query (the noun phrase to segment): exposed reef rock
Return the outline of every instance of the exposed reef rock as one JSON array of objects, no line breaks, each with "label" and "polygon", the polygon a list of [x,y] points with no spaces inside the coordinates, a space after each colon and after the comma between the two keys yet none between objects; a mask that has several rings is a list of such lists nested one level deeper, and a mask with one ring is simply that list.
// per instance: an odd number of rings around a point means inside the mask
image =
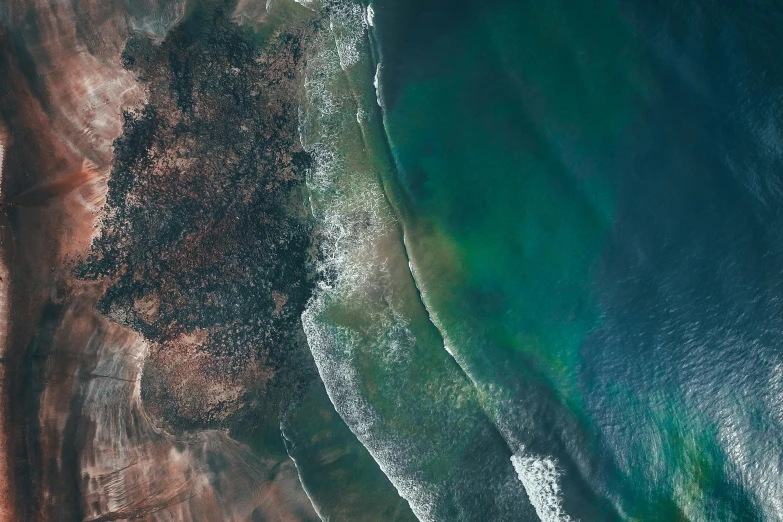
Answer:
[{"label": "exposed reef rock", "polygon": [[[100,520],[318,520],[281,442],[265,456],[219,431],[202,429],[175,436],[162,427],[226,426],[231,413],[258,408],[242,418],[273,415],[259,408],[260,396],[279,406],[284,395],[269,393],[270,381],[281,380],[281,350],[272,350],[271,335],[282,331],[299,350],[297,307],[307,296],[306,252],[310,239],[297,189],[306,158],[274,131],[296,123],[291,86],[297,59],[284,51],[295,40],[283,31],[271,37],[269,46],[282,45],[266,57],[253,50],[259,47],[225,15],[196,23],[222,23],[209,44],[213,54],[205,58],[188,38],[199,40],[183,23],[169,42],[165,34],[185,16],[183,2],[73,0],[62,2],[11,0],[0,5],[0,199],[0,337],[3,341],[0,370],[0,519],[41,521]],[[167,51],[181,66],[176,81],[194,91],[191,95],[168,95],[165,72]],[[250,213],[264,211],[283,234],[254,237]],[[253,325],[249,316],[236,313],[238,302],[270,312],[275,324]],[[303,275],[290,285],[269,260],[290,262]],[[247,91],[267,88],[260,106],[246,122],[235,117],[257,102]],[[140,159],[147,151],[134,147],[147,133],[158,170]],[[234,123],[265,133],[263,147],[251,137],[242,141]],[[287,255],[286,234],[301,238],[301,252]],[[143,404],[141,376],[146,362],[151,402]],[[236,92],[219,92],[227,74],[237,74]],[[184,234],[176,240],[167,211],[178,215]],[[198,169],[185,169],[176,159],[185,148]],[[201,377],[204,387],[185,384],[184,370]],[[258,243],[282,253],[277,260],[255,247]],[[111,254],[124,271],[118,274],[107,262]],[[139,276],[154,278],[138,293]],[[145,70],[143,49],[156,64]],[[268,284],[254,291],[252,275]],[[79,276],[97,280],[89,283],[73,277],[75,265]],[[86,261],[97,231],[100,238]],[[189,67],[209,67],[206,75]],[[245,153],[257,154],[241,166]],[[148,191],[129,179],[146,182]],[[143,209],[131,201],[143,197]],[[151,181],[164,174],[169,182]],[[243,399],[254,392],[253,405]],[[211,63],[223,52],[223,63]],[[121,170],[133,162],[133,173]],[[202,213],[193,210],[204,200]],[[112,310],[108,319],[99,310]]]},{"label": "exposed reef rock", "polygon": [[280,33],[258,53],[257,46],[222,8],[209,8],[187,18],[158,45],[145,37],[130,39],[122,57],[125,64],[147,88],[149,101],[142,107],[125,113],[124,135],[115,142],[115,158],[101,231],[87,263],[80,268],[81,276],[112,280],[99,308],[111,318],[145,335],[154,344],[142,384],[142,395],[149,407],[176,428],[230,427],[238,414],[252,416],[253,430],[262,424],[253,405],[264,400],[264,415],[278,431],[278,401],[265,399],[283,384],[288,395],[303,371],[313,371],[299,319],[312,287],[309,262],[313,232],[308,223],[302,190],[309,159],[298,139],[295,79],[306,31]]},{"label": "exposed reef rock", "polygon": [[337,521],[414,520],[409,507],[336,412],[318,376],[301,326],[301,313],[315,283],[313,265],[317,239],[305,202],[305,175],[311,164],[298,137],[299,73],[313,33],[324,30],[317,13],[294,3],[248,0],[154,0],[10,0],[0,4],[0,520],[48,522],[136,520],[147,521],[318,521],[319,514]]},{"label": "exposed reef rock", "polygon": [[[31,518],[43,520],[77,520],[100,521],[131,519],[150,520],[316,520],[308,499],[301,494],[293,462],[259,458],[245,446],[216,431],[205,431],[178,438],[155,427],[141,403],[139,374],[148,345],[140,336],[94,313],[94,304],[84,291],[82,297],[48,305],[27,356],[25,379],[38,381],[39,390],[31,389],[25,395],[29,412],[37,410],[37,421],[28,436],[37,435],[40,445],[31,466],[31,483],[40,485],[41,494],[32,498],[37,501]],[[40,374],[46,375],[45,385],[34,378]]]}]

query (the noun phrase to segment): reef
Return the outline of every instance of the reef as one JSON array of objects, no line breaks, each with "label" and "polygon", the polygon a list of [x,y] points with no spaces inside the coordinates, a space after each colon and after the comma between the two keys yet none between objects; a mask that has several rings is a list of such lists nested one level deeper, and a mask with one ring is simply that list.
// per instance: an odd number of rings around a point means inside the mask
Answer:
[{"label": "reef", "polygon": [[222,9],[216,8],[192,16],[169,33],[161,45],[143,37],[130,39],[123,54],[123,65],[136,74],[149,93],[145,105],[124,113],[124,132],[114,145],[115,156],[100,233],[86,262],[78,268],[79,277],[111,280],[98,308],[114,321],[140,332],[154,344],[142,380],[142,396],[149,408],[178,429],[229,427],[237,415],[253,415],[253,404],[263,400],[265,414],[276,419],[279,400],[265,400],[278,389],[290,390],[303,380],[308,358],[299,318],[313,287],[312,253],[314,232],[308,220],[303,187],[310,160],[299,144],[297,123],[296,74],[307,29],[280,34],[258,51],[258,46]]}]

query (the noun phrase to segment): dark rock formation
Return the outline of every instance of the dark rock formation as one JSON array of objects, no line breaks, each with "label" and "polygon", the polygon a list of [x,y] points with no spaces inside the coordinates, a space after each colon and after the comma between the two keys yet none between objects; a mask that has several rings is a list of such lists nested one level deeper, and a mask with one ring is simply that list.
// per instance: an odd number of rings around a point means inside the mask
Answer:
[{"label": "dark rock formation", "polygon": [[253,416],[253,425],[259,425],[255,405],[264,400],[264,413],[275,425],[281,390],[288,394],[313,369],[303,341],[299,318],[313,285],[309,256],[313,236],[302,191],[309,160],[298,139],[295,79],[307,30],[278,34],[259,51],[257,42],[229,18],[230,12],[214,6],[193,13],[158,45],[144,36],[130,40],[123,55],[124,64],[137,75],[149,93],[146,105],[124,113],[124,133],[114,144],[115,157],[101,232],[86,263],[80,267],[80,276],[112,280],[100,304],[101,311],[155,343],[143,377],[142,394],[149,408],[177,428],[231,427],[239,414]]},{"label": "dark rock formation", "polygon": [[51,522],[133,520],[309,522],[319,519],[299,480],[311,481],[315,504],[337,520],[414,520],[408,506],[334,410],[316,373],[300,323],[300,314],[314,284],[311,257],[316,250],[302,190],[309,157],[301,150],[297,130],[297,74],[317,15],[292,2],[268,21],[265,1],[238,0],[236,10],[223,0],[189,0],[187,13],[181,0],[9,0],[0,3],[0,520]]},{"label": "dark rock formation", "polygon": [[[83,520],[318,520],[288,457],[258,455],[218,430],[196,431],[178,437],[162,429],[141,400],[140,381],[145,359],[149,369],[152,411],[190,426],[227,424],[208,408],[165,405],[189,394],[158,394],[154,378],[167,387],[183,369],[204,377],[203,382],[226,389],[224,403],[246,404],[243,396],[270,397],[265,382],[276,377],[269,345],[232,344],[234,323],[217,301],[200,309],[165,308],[188,298],[187,283],[200,290],[206,268],[226,260],[212,284],[216,297],[255,296],[278,315],[278,328],[297,339],[295,306],[308,295],[306,274],[295,284],[254,291],[249,279],[256,238],[239,229],[251,222],[228,218],[233,209],[276,213],[276,224],[307,235],[296,193],[300,181],[264,172],[270,195],[264,201],[245,185],[256,181],[247,167],[229,181],[232,170],[214,168],[232,146],[255,146],[256,154],[278,154],[277,164],[264,157],[265,166],[294,169],[298,156],[285,157],[286,150],[273,151],[269,145],[286,143],[268,127],[264,150],[251,140],[237,141],[218,120],[217,111],[229,112],[231,93],[206,92],[204,84],[196,85],[189,116],[177,116],[184,106],[154,92],[165,80],[138,85],[134,71],[123,68],[121,53],[129,36],[153,53],[182,12],[182,2],[8,0],[0,6],[0,253],[0,520],[58,521]],[[176,147],[201,146],[193,151],[201,169],[211,168],[214,183],[163,170],[171,180],[147,191],[124,183],[119,167],[140,153],[132,144],[144,134],[142,121],[157,122],[149,134],[157,142],[150,147],[164,162],[176,158]],[[262,70],[282,70],[285,53],[264,58],[240,29],[221,16],[227,46],[235,46],[243,68],[256,66],[256,76],[244,80],[246,88],[254,81],[283,84]],[[153,279],[124,320],[131,330],[98,314],[97,307],[122,311],[129,281],[98,258],[109,255]],[[191,240],[176,242],[155,227],[165,196],[180,215]],[[212,106],[211,146],[198,135],[200,109]],[[279,89],[263,99],[264,110],[286,100],[289,118],[293,96]],[[96,231],[95,218],[103,212],[106,220],[92,259],[83,263]],[[203,195],[207,211],[223,212],[216,222],[190,211]],[[249,314],[236,322],[237,337],[266,338],[250,333]],[[161,317],[134,315],[137,309],[153,312],[151,294],[160,295]],[[162,259],[156,272],[146,272],[154,248],[157,255],[169,252],[169,262]],[[184,44],[180,63],[209,67],[184,51],[196,48]],[[116,174],[109,203],[104,207],[109,172]],[[98,280],[90,283],[73,277],[72,266],[81,265],[80,275]],[[166,125],[182,120],[182,141]],[[155,171],[138,168],[131,177],[138,182]],[[126,198],[144,197],[149,205],[126,205]],[[127,252],[111,254],[110,236]],[[215,394],[205,385],[201,395],[214,402]],[[180,279],[166,284],[166,274],[179,273]],[[190,189],[202,191],[194,200],[184,194]],[[301,268],[305,253],[290,262]],[[172,359],[154,355],[172,349]],[[114,151],[111,143],[127,130]],[[256,111],[255,120],[272,122]],[[123,119],[123,108],[137,114]],[[195,310],[201,319],[185,319]],[[283,33],[272,41],[288,42]],[[223,80],[208,78],[215,88]],[[260,267],[267,255],[253,260]],[[178,33],[188,39],[185,26]],[[223,227],[213,235],[209,227]],[[128,227],[124,234],[113,227]]]}]

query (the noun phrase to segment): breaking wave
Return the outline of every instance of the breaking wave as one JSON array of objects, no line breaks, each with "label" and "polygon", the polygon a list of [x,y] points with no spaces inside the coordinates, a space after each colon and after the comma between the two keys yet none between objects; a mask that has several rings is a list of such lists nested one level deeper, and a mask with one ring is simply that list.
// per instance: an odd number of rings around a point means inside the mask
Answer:
[{"label": "breaking wave", "polygon": [[[415,268],[407,258],[397,219],[388,202],[377,166],[373,162],[363,125],[374,109],[365,103],[382,106],[379,62],[373,70],[371,102],[352,90],[350,69],[369,57],[367,32],[374,24],[372,8],[348,2],[331,2],[324,8],[329,20],[329,31],[320,33],[308,58],[304,78],[304,102],[300,111],[300,134],[304,148],[315,161],[307,180],[312,214],[320,225],[321,243],[317,267],[321,280],[301,319],[318,371],[333,405],[421,521],[439,520],[437,504],[450,494],[424,478],[417,467],[421,459],[438,449],[391,430],[374,403],[363,394],[365,384],[356,364],[366,346],[372,346],[372,354],[383,364],[387,375],[403,374],[413,355],[417,341],[404,311],[403,298],[394,290],[395,262],[386,250],[397,249],[403,253],[398,258],[411,268],[407,275],[415,286]],[[552,460],[514,456],[509,471],[512,482],[514,469],[541,521],[571,522],[560,506],[558,476]],[[476,395],[477,383],[465,373],[452,387],[456,396]],[[352,309],[370,321],[363,328],[347,327],[334,316],[343,313],[356,322]],[[450,359],[457,359],[451,348],[441,340],[443,352]],[[460,385],[471,391],[459,391]]]},{"label": "breaking wave", "polygon": [[[378,269],[383,273],[384,265],[377,266],[376,243],[394,224],[394,219],[384,201],[382,188],[372,172],[351,166],[346,137],[356,133],[357,124],[344,118],[356,106],[353,96],[343,83],[345,69],[355,64],[360,58],[358,47],[366,28],[362,8],[353,4],[331,10],[330,34],[321,34],[308,61],[305,77],[305,106],[300,115],[302,145],[314,158],[314,166],[307,178],[312,212],[321,226],[322,243],[318,268],[322,281],[302,316],[302,323],[321,378],[336,409],[392,482],[420,520],[434,520],[427,509],[434,501],[422,485],[408,478],[398,465],[393,443],[378,433],[378,414],[368,400],[362,396],[355,362],[359,341],[351,330],[324,321],[321,314],[342,300],[362,301],[373,290],[378,291]],[[401,314],[389,309],[385,317],[378,317],[380,327],[377,335],[391,336],[391,345],[401,352],[413,340]],[[361,114],[361,106],[355,112]]]},{"label": "breaking wave", "polygon": [[370,28],[374,26],[374,10],[371,4],[367,6],[366,13],[366,20],[367,24]]},{"label": "breaking wave", "polygon": [[559,473],[553,460],[548,458],[539,458],[523,455],[513,455],[511,459],[513,466],[525,488],[538,516],[542,522],[571,522],[572,518],[563,511],[560,488],[558,483]]}]

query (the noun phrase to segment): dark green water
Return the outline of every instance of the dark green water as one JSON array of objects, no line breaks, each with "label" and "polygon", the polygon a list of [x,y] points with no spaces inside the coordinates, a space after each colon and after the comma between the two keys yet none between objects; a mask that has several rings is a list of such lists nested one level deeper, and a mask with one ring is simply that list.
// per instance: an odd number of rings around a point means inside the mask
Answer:
[{"label": "dark green water", "polygon": [[[783,311],[780,298],[783,264],[780,104],[781,88],[779,9],[771,4],[594,2],[563,1],[420,2],[376,0],[369,25],[366,6],[337,2],[327,5],[333,34],[310,61],[303,117],[303,143],[318,159],[310,184],[314,214],[328,231],[323,271],[330,276],[303,319],[310,343],[332,403],[421,520],[538,520],[739,521],[783,519],[781,416]],[[376,103],[373,78],[377,79],[381,110]]]}]

